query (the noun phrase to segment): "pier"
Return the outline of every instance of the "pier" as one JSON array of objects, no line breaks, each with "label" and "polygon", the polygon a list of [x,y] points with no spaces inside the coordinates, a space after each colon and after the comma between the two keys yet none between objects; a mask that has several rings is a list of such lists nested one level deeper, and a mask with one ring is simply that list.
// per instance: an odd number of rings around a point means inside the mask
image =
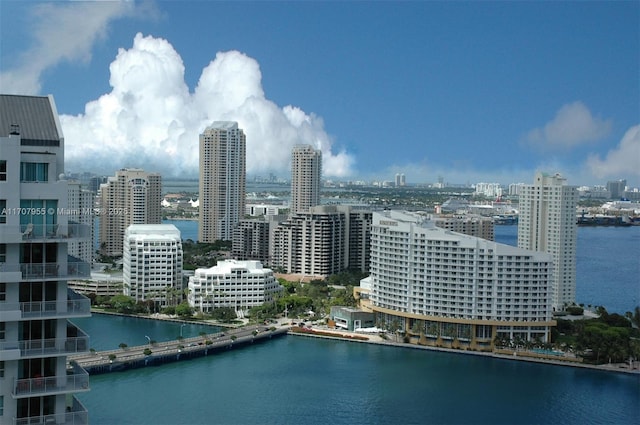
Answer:
[{"label": "pier", "polygon": [[216,353],[257,343],[267,341],[274,337],[287,335],[288,327],[277,328],[264,326],[249,326],[236,329],[195,337],[157,343],[151,342],[145,345],[105,351],[97,351],[85,354],[67,357],[70,363],[75,363],[83,368],[91,375],[120,371],[149,366],[153,366],[211,355]]}]

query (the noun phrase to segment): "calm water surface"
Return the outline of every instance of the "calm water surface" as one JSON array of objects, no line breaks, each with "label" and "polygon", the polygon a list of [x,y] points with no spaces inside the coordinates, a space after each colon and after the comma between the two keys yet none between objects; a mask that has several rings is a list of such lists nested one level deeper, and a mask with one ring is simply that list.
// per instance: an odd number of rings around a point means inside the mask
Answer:
[{"label": "calm water surface", "polygon": [[[91,392],[77,396],[89,410],[91,424],[496,424],[640,424],[640,377],[566,367],[533,364],[465,355],[287,336],[272,341],[199,359],[160,366],[91,377]],[[638,305],[640,281],[640,229],[603,228],[579,228],[577,254],[578,302],[604,305],[609,311],[624,312]],[[99,350],[116,348],[122,342],[132,345],[147,343],[146,336],[158,341],[173,339],[180,334],[180,324],[100,315],[75,322],[91,335],[91,346]],[[497,226],[496,241],[515,245],[517,229],[513,226]],[[183,336],[196,336],[210,328],[198,325],[187,325],[182,328]],[[197,231],[197,222],[175,222],[186,223]]]},{"label": "calm water surface", "polygon": [[639,378],[620,374],[517,362],[465,355],[287,336],[264,343],[194,360],[91,377],[91,392],[78,395],[89,411],[91,424],[473,424],[631,424],[640,422]]}]

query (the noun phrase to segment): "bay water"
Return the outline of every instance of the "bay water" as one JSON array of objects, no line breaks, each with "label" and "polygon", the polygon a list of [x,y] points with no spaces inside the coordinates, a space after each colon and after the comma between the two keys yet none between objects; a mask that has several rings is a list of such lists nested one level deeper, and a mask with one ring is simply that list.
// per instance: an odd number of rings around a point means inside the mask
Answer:
[{"label": "bay water", "polygon": [[[89,410],[91,424],[137,424],[141,425],[186,424],[553,424],[640,424],[640,376],[621,373],[522,362],[469,355],[294,336],[286,336],[262,343],[192,360],[91,377],[91,391],[77,396]],[[579,228],[577,254],[578,302],[604,306],[611,312],[625,312],[637,305],[640,288],[640,228],[603,228]],[[218,330],[206,326],[95,314],[90,318],[73,320],[91,336],[91,347],[100,350],[116,349],[122,341],[130,346],[146,344],[149,338],[159,342],[174,339],[179,335],[190,337]],[[496,226],[496,241],[516,245],[517,230],[516,226]],[[174,222],[183,232],[183,238],[197,230],[197,222]]]}]

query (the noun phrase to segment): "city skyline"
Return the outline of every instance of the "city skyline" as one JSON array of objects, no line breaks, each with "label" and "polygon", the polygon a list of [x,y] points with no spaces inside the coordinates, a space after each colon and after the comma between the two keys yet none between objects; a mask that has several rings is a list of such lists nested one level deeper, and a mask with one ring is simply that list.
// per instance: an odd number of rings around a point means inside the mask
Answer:
[{"label": "city skyline", "polygon": [[[456,184],[486,181],[504,183],[528,181],[535,171],[561,172],[572,185],[593,185],[624,178],[633,187],[640,186],[639,51],[638,2],[538,3],[348,2],[344,3],[118,2],[1,2],[0,92],[55,95],[66,144],[67,168],[109,174],[123,166],[155,170],[168,177],[197,177],[197,135],[215,120],[235,120],[247,132],[247,173],[289,175],[291,146],[309,142],[323,152],[323,178],[347,180],[392,180],[396,173],[405,173],[408,184],[435,182],[440,178]],[[210,16],[233,16],[239,19],[218,19],[211,25]]]}]

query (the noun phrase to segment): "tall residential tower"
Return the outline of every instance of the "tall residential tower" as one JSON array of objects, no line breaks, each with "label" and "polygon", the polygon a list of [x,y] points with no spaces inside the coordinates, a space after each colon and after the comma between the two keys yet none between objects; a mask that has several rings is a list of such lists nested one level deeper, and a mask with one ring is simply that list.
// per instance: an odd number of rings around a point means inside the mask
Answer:
[{"label": "tall residential tower", "polygon": [[238,122],[219,121],[206,128],[199,138],[199,171],[200,175],[199,184],[199,219],[198,242],[212,243],[218,240],[232,241],[233,229],[244,215],[246,186],[246,137],[242,129],[238,128]]},{"label": "tall residential tower", "polygon": [[529,250],[546,252],[553,256],[553,270],[550,295],[552,307],[556,311],[563,311],[565,307],[575,303],[576,297],[576,209],[578,198],[578,193],[576,187],[568,186],[565,179],[560,174],[550,175],[542,173],[536,173],[533,184],[522,186],[519,199],[518,247]]},{"label": "tall residential tower", "polygon": [[321,151],[315,149],[309,145],[298,145],[293,148],[292,154],[291,179],[291,204],[290,213],[293,214],[301,212],[307,212],[312,207],[320,204],[320,196],[322,157]]},{"label": "tall residential tower", "polygon": [[90,317],[90,300],[68,289],[67,280],[90,277],[90,264],[68,254],[68,242],[87,240],[90,236],[90,227],[71,221],[68,212],[68,184],[64,178],[64,140],[53,97],[0,95],[0,424],[88,424],[88,413],[73,394],[89,390],[89,374],[75,363],[68,364],[66,356],[89,352],[89,337],[68,319]]},{"label": "tall residential tower", "polygon": [[134,224],[161,224],[162,217],[161,210],[162,197],[161,192],[161,174],[148,172],[141,169],[122,169],[117,171],[115,177],[109,177],[108,182],[100,186],[99,201],[99,247],[102,254],[113,256],[122,256],[124,235],[128,226]]}]

